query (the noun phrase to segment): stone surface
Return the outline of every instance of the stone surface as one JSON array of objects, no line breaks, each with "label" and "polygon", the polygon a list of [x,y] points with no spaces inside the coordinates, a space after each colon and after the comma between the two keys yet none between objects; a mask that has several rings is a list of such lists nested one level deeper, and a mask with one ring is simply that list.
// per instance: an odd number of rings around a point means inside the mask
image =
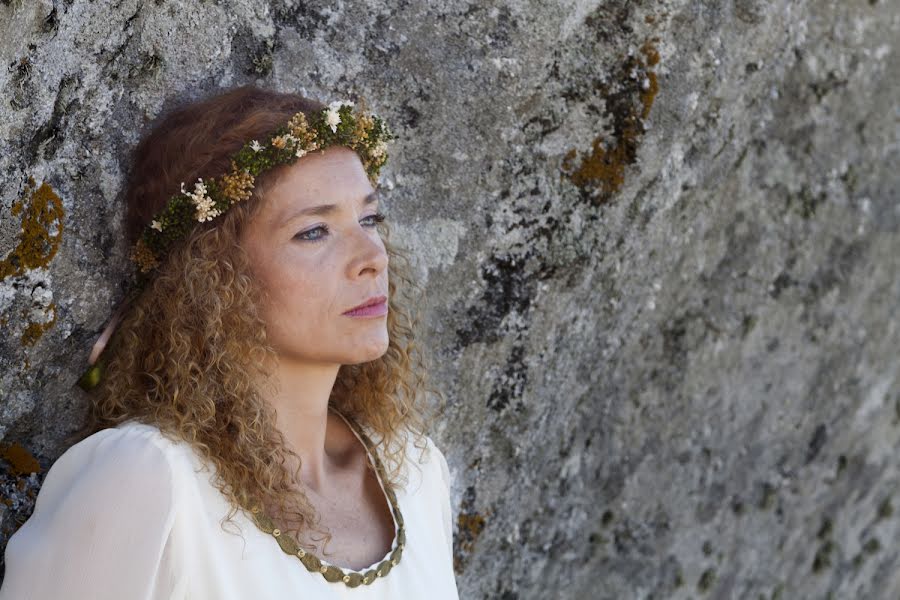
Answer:
[{"label": "stone surface", "polygon": [[[0,195],[0,260],[30,267],[0,278],[0,439],[21,444],[47,468],[63,449],[57,441],[79,420],[85,399],[75,385],[92,343],[121,294],[127,254],[118,229],[124,157],[146,122],[176,98],[252,81],[329,100],[360,92],[400,135],[383,175],[389,219],[418,254],[437,377],[451,402],[435,438],[444,449],[454,478],[455,562],[462,598],[896,598],[900,593],[898,455],[900,432],[900,84],[900,5],[886,0],[729,0],[497,2],[270,1],[0,0]],[[2,536],[7,536],[30,512],[40,479],[17,472],[11,446],[4,446]],[[27,194],[30,176],[44,192]]]}]

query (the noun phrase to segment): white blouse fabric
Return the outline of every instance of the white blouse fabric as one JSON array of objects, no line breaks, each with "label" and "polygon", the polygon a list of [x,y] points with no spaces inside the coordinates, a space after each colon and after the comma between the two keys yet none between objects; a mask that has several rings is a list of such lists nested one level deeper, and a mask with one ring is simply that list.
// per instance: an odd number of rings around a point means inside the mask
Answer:
[{"label": "white blouse fabric", "polygon": [[400,562],[384,577],[352,589],[342,582],[327,582],[320,573],[308,571],[297,556],[285,553],[271,534],[263,532],[242,510],[232,515],[244,538],[238,536],[233,522],[220,523],[230,508],[225,498],[210,481],[213,465],[206,465],[186,442],[171,442],[156,427],[130,420],[113,428],[101,430],[68,448],[49,469],[37,498],[32,515],[9,540],[5,552],[5,577],[0,590],[0,600],[272,600],[288,598],[324,600],[459,600],[452,564],[452,534],[449,473],[444,456],[429,437],[426,456],[410,443],[407,449],[408,484],[396,494],[406,530],[406,542]]}]

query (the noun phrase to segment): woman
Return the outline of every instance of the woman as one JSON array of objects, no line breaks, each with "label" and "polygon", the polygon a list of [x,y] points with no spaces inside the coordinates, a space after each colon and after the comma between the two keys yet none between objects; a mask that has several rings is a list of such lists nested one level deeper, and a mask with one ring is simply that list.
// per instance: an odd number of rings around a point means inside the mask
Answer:
[{"label": "woman", "polygon": [[284,598],[437,599],[458,597],[453,571],[449,474],[444,457],[425,433],[432,416],[426,411],[424,362],[416,344],[407,262],[389,242],[375,185],[391,134],[382,120],[350,102],[321,102],[246,86],[188,105],[165,116],[137,146],[127,187],[127,233],[139,271],[135,288],[91,354],[96,368],[81,380],[92,395],[90,422],[48,472],[31,517],[8,541],[1,599],[208,599]]}]

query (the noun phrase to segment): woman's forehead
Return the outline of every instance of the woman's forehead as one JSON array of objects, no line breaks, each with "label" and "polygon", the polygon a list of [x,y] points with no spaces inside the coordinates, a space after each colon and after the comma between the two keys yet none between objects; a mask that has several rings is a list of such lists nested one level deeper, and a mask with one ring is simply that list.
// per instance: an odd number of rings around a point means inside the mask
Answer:
[{"label": "woman's forehead", "polygon": [[269,228],[278,227],[304,216],[324,216],[346,209],[361,208],[379,201],[378,191],[371,184],[358,158],[355,162],[359,167],[354,169],[354,161],[347,159],[329,159],[301,164],[307,157],[303,157],[291,166],[267,192],[258,213],[259,220]]},{"label": "woman's forehead", "polygon": [[288,167],[270,191],[270,195],[280,207],[285,203],[280,200],[301,203],[335,202],[343,200],[351,200],[366,196],[373,189],[359,155],[353,150],[342,147],[328,147],[324,152],[317,151],[304,156]]}]

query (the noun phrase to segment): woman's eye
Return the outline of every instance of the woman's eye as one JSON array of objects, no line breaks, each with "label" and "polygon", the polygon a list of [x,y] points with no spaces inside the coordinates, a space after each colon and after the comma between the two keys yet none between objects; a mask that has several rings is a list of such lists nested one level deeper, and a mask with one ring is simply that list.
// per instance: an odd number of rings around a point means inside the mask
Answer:
[{"label": "woman's eye", "polygon": [[[310,241],[319,241],[323,239],[325,234],[328,230],[327,226],[322,225],[305,231],[297,234],[295,237],[303,240]],[[321,230],[322,235],[314,235]]]},{"label": "woman's eye", "polygon": [[[295,238],[307,241],[323,241],[329,231],[327,225],[320,225],[295,235]],[[384,220],[385,216],[381,213],[376,213],[363,218],[362,221],[366,222],[366,226],[373,227]]]},{"label": "woman's eye", "polygon": [[370,221],[371,226],[374,226],[381,222],[385,220],[385,214],[378,212],[374,214],[367,216],[362,220],[367,220],[371,219],[373,221]]}]

